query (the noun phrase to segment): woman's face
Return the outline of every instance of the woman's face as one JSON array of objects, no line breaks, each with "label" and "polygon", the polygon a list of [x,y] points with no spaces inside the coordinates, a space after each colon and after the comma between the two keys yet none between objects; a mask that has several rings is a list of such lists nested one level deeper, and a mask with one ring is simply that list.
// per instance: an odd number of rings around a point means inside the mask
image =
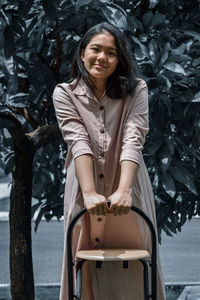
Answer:
[{"label": "woman's face", "polygon": [[90,41],[84,50],[82,49],[81,55],[81,59],[83,62],[86,69],[90,75],[94,78],[96,83],[100,81],[106,82],[108,78],[115,70],[118,64],[118,55],[117,51],[114,37],[110,33],[106,32],[102,32],[94,36]]}]

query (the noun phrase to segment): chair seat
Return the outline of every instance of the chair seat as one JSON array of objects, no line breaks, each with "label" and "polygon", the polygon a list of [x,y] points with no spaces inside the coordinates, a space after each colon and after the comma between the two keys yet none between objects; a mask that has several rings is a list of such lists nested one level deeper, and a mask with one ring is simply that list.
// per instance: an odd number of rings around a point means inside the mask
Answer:
[{"label": "chair seat", "polygon": [[113,248],[114,249],[101,248],[103,249],[82,250],[78,251],[76,257],[80,259],[90,260],[95,261],[124,261],[133,260],[144,259],[148,259],[150,258],[150,254],[149,252],[145,250],[135,249]]}]

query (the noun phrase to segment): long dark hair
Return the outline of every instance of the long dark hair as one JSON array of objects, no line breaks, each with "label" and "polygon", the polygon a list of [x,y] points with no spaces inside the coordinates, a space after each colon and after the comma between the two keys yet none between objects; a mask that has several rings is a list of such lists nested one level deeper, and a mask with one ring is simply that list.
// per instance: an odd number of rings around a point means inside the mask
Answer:
[{"label": "long dark hair", "polygon": [[71,79],[82,78],[85,83],[93,90],[95,86],[93,82],[89,79],[89,74],[85,68],[84,64],[80,58],[82,48],[84,51],[88,44],[94,36],[103,32],[108,32],[114,37],[116,45],[118,56],[118,64],[116,70],[111,75],[108,79],[106,89],[106,93],[108,97],[115,98],[122,98],[133,92],[137,84],[136,71],[132,54],[130,47],[124,34],[117,28],[109,23],[104,22],[94,26],[87,31],[83,37],[75,53],[71,68]]}]

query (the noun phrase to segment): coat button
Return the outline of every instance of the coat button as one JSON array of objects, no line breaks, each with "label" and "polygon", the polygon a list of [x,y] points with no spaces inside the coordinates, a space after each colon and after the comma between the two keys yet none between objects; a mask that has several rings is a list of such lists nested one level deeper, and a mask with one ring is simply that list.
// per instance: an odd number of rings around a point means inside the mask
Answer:
[{"label": "coat button", "polygon": [[105,132],[104,129],[100,129],[100,133],[104,134],[103,133]]},{"label": "coat button", "polygon": [[104,177],[103,173],[102,175],[101,173],[99,176],[100,179],[103,179]]},{"label": "coat button", "polygon": [[102,218],[100,217],[98,217],[97,220],[98,222],[102,222]]},{"label": "coat button", "polygon": [[104,106],[99,106],[99,109],[102,110],[104,109]]},{"label": "coat button", "polygon": [[97,243],[101,240],[97,237],[96,236],[95,240]]}]

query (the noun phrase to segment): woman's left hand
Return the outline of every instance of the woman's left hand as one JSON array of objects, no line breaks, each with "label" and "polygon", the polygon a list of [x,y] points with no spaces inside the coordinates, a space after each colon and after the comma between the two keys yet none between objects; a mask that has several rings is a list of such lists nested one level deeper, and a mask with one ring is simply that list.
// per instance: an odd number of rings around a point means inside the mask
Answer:
[{"label": "woman's left hand", "polygon": [[130,210],[132,203],[132,199],[131,194],[132,190],[130,188],[128,191],[118,190],[116,192],[109,196],[108,201],[109,199],[111,203],[110,207],[109,212],[114,214],[116,217],[116,215],[120,215],[127,214]]}]

